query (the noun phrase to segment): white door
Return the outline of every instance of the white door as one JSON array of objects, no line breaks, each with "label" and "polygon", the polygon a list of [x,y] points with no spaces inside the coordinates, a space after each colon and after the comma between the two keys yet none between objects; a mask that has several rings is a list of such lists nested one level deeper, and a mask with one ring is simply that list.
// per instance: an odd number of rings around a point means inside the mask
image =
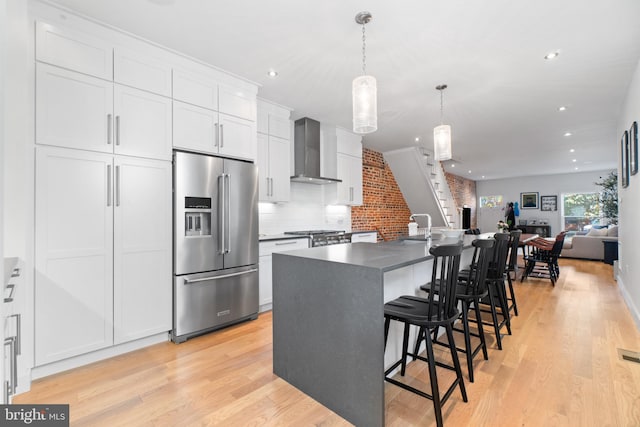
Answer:
[{"label": "white door", "polygon": [[173,146],[177,148],[181,148],[205,153],[218,154],[218,113],[214,111],[178,101],[173,101]]},{"label": "white door", "polygon": [[257,148],[256,145],[256,126],[255,122],[219,113],[219,153],[225,155],[242,158],[255,161]]},{"label": "white door", "polygon": [[113,134],[112,136],[113,84],[103,80],[44,64],[37,63],[36,68],[36,143],[103,152],[112,152]]},{"label": "white door", "polygon": [[271,188],[270,187],[271,200],[280,202],[285,201],[289,201],[290,197],[290,140],[269,136],[269,152]]},{"label": "white door", "polygon": [[115,153],[170,161],[172,152],[172,116],[171,99],[139,90],[116,84],[114,88],[114,133]]},{"label": "white door", "polygon": [[270,164],[269,153],[269,143],[268,136],[264,134],[258,133],[257,136],[257,161],[259,180],[259,201],[271,201],[270,196],[271,194],[269,162]]},{"label": "white door", "polygon": [[113,342],[112,314],[113,310],[112,277],[113,267],[113,201],[112,184],[113,168],[111,155],[48,147],[38,147],[36,152],[35,249],[35,365],[41,365],[110,346]]},{"label": "white door", "polygon": [[172,271],[171,267],[172,235],[171,166],[171,162],[116,156],[115,161],[114,218],[114,342],[117,344],[170,330],[172,325]]}]

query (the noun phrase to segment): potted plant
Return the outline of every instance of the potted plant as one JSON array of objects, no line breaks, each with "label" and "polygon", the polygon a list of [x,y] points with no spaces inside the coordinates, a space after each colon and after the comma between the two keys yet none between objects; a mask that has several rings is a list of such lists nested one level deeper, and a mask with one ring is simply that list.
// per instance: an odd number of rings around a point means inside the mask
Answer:
[{"label": "potted plant", "polygon": [[616,171],[612,171],[604,178],[600,177],[601,181],[594,183],[602,188],[599,197],[603,217],[608,219],[611,224],[618,224],[618,194],[617,190],[618,186],[618,179]]}]

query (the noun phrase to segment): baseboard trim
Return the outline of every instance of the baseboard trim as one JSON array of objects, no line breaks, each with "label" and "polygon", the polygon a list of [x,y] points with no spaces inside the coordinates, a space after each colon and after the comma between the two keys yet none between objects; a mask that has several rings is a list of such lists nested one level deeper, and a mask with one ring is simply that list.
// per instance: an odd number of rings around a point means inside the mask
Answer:
[{"label": "baseboard trim", "polygon": [[640,331],[640,311],[636,305],[635,305],[633,300],[627,290],[625,286],[622,278],[620,274],[618,274],[617,283],[619,287],[624,300],[630,312],[638,330]]},{"label": "baseboard trim", "polygon": [[152,345],[168,341],[170,336],[166,331],[159,334],[103,349],[86,354],[81,355],[55,362],[40,366],[34,367],[31,371],[31,378],[35,380],[41,378],[61,372],[120,355]]}]

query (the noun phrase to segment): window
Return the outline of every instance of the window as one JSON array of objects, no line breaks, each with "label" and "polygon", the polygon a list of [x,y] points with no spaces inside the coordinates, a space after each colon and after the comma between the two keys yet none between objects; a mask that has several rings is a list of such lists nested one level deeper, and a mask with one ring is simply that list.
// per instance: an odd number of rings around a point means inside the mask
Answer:
[{"label": "window", "polygon": [[503,196],[501,195],[496,195],[494,196],[481,196],[480,199],[480,208],[497,208],[502,207],[503,203]]},{"label": "window", "polygon": [[582,231],[590,229],[594,225],[603,223],[603,218],[601,218],[601,212],[598,193],[575,193],[571,194],[565,194],[562,196],[563,202],[562,204],[563,208],[564,230],[569,231]]}]

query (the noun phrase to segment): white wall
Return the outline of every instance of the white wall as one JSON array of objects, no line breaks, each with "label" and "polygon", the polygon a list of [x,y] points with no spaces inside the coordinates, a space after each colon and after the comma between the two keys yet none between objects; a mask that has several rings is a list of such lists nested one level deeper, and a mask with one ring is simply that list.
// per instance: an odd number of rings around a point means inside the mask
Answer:
[{"label": "white wall", "polygon": [[[626,189],[619,186],[618,190],[619,204],[619,269],[618,283],[638,327],[640,329],[640,225],[638,220],[640,209],[640,173],[630,177],[630,184]],[[618,125],[618,134],[616,138],[618,142],[622,134],[635,121],[640,121],[640,64],[639,62],[629,88]],[[620,159],[619,161],[619,175],[620,173]]]},{"label": "white wall", "polygon": [[291,182],[291,201],[286,203],[259,203],[259,233],[267,235],[279,234],[286,231],[322,229],[351,231],[351,211],[349,206],[325,205],[325,193],[330,194],[331,186],[336,184],[318,185]]},{"label": "white wall", "polygon": [[503,195],[504,205],[498,209],[478,208],[478,228],[484,232],[494,231],[498,220],[504,219],[505,213],[504,209],[508,202],[520,202],[520,192],[538,192],[539,196],[556,195],[558,202],[558,211],[543,211],[539,209],[523,209],[520,204],[520,216],[516,220],[546,219],[551,227],[551,235],[555,235],[564,229],[561,214],[561,194],[584,192],[598,192],[602,189],[594,183],[609,174],[609,170],[601,171],[553,175],[531,176],[496,180],[480,181],[476,182],[476,189],[478,204],[481,196]]}]

